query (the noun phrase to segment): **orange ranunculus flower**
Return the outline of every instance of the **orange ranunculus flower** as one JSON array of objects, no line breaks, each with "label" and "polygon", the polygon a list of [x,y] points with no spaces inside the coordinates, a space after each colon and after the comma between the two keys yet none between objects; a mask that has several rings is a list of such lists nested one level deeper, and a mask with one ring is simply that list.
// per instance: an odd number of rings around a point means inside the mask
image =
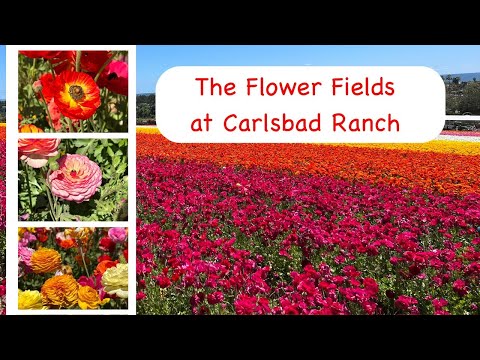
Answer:
[{"label": "orange ranunculus flower", "polygon": [[66,228],[64,232],[65,236],[68,237],[75,239],[77,243],[78,244],[82,245],[85,250],[88,249],[89,241],[91,237],[94,232],[95,228],[91,227],[79,227],[75,228]]},{"label": "orange ranunculus flower", "polygon": [[69,249],[75,247],[77,244],[74,237],[73,239],[71,236],[67,235],[63,232],[58,232],[55,237],[55,239],[58,245],[64,249]]},{"label": "orange ranunculus flower", "polygon": [[41,289],[41,293],[44,305],[53,308],[70,308],[77,305],[79,285],[73,276],[68,274],[69,275],[58,275],[46,280]]},{"label": "orange ranunculus flower", "polygon": [[115,267],[118,263],[120,261],[116,260],[114,261],[108,260],[104,260],[100,262],[99,262],[95,270],[94,271],[94,275],[103,275],[103,274],[108,268]]},{"label": "orange ranunculus flower", "polygon": [[19,132],[22,133],[43,133],[44,131],[40,128],[32,124],[26,124],[28,125],[23,125],[19,127]]},{"label": "orange ranunculus flower", "polygon": [[24,161],[30,166],[34,168],[40,168],[48,163],[48,158],[58,155],[58,147],[60,143],[61,139],[18,139],[18,153],[20,160]]},{"label": "orange ranunculus flower", "polygon": [[83,120],[89,118],[94,114],[101,103],[100,98],[100,92],[99,88],[91,76],[82,72],[64,71],[55,78],[54,89],[54,100],[60,111],[63,115],[71,119]]},{"label": "orange ranunculus flower", "polygon": [[109,302],[111,298],[105,298],[104,300],[100,300],[100,297],[97,291],[93,288],[89,286],[80,286],[78,292],[78,303],[79,307],[83,310],[90,309],[96,309],[100,306],[105,304]]},{"label": "orange ranunculus flower", "polygon": [[45,248],[40,248],[33,253],[31,257],[31,267],[34,273],[45,273],[54,272],[61,268],[62,262],[59,252],[53,249]]}]

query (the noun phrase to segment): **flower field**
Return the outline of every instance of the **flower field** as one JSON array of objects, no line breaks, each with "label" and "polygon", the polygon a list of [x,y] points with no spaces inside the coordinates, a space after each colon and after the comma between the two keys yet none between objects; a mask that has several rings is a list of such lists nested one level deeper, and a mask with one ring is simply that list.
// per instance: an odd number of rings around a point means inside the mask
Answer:
[{"label": "flower field", "polygon": [[480,144],[472,142],[434,141],[426,144],[370,145],[260,144],[180,144],[169,142],[153,129],[137,129],[137,314],[479,314],[480,296]]},{"label": "flower field", "polygon": [[6,228],[6,216],[5,212],[6,196],[6,191],[5,187],[6,183],[6,160],[5,155],[6,147],[6,143],[5,139],[6,131],[4,124],[0,124],[0,315],[5,315],[6,313],[5,307],[6,283],[5,279],[6,273],[6,234],[5,236]]}]

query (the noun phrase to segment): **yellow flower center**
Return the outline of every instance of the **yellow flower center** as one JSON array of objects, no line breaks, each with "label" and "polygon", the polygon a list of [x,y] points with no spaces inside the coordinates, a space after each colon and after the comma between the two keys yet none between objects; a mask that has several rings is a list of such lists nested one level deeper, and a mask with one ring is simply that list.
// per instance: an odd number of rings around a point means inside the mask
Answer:
[{"label": "yellow flower center", "polygon": [[69,92],[70,96],[76,101],[78,101],[82,99],[85,95],[82,87],[77,85],[72,85],[71,87],[70,85]]}]

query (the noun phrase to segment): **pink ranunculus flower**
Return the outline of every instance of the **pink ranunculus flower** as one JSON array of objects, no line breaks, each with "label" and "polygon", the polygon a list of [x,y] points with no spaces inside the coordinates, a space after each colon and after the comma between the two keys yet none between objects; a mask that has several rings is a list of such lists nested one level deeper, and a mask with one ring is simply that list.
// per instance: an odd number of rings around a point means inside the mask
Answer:
[{"label": "pink ranunculus flower", "polygon": [[102,172],[99,166],[94,162],[90,160],[87,156],[76,154],[67,154],[58,159],[59,168],[51,173],[48,177],[48,182],[50,186],[52,194],[62,199],[79,203],[89,200],[96,192],[102,182]]},{"label": "pink ranunculus flower", "polygon": [[22,246],[19,242],[18,249],[18,277],[22,277],[25,274],[31,272],[31,257],[34,251],[35,250],[26,246]]},{"label": "pink ranunculus flower", "polygon": [[19,262],[20,262],[24,264],[30,268],[31,266],[31,257],[34,251],[34,249],[24,246],[20,246],[19,244],[18,249]]},{"label": "pink ranunculus flower", "polygon": [[40,168],[48,163],[48,158],[58,155],[58,147],[61,139],[18,139],[18,152],[20,160],[25,161],[27,165],[28,165],[34,168]]},{"label": "pink ranunculus flower", "polygon": [[118,94],[128,96],[128,63],[121,61],[114,61],[116,60],[110,62],[102,73],[97,84],[101,87],[105,87],[110,90]]},{"label": "pink ranunculus flower", "polygon": [[110,228],[108,231],[108,237],[115,243],[120,243],[126,240],[127,233],[125,228],[118,227],[114,227],[116,228]]}]

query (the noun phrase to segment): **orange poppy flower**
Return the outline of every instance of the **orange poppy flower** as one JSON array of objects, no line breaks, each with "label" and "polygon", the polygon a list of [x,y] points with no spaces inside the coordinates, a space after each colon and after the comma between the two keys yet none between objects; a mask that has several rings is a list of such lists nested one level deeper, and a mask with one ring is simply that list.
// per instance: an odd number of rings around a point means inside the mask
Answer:
[{"label": "orange poppy flower", "polygon": [[63,115],[72,119],[80,119],[82,120],[90,118],[96,111],[100,104],[100,91],[97,85],[91,76],[82,72],[64,71],[55,78],[54,96],[54,100],[60,111]]}]

